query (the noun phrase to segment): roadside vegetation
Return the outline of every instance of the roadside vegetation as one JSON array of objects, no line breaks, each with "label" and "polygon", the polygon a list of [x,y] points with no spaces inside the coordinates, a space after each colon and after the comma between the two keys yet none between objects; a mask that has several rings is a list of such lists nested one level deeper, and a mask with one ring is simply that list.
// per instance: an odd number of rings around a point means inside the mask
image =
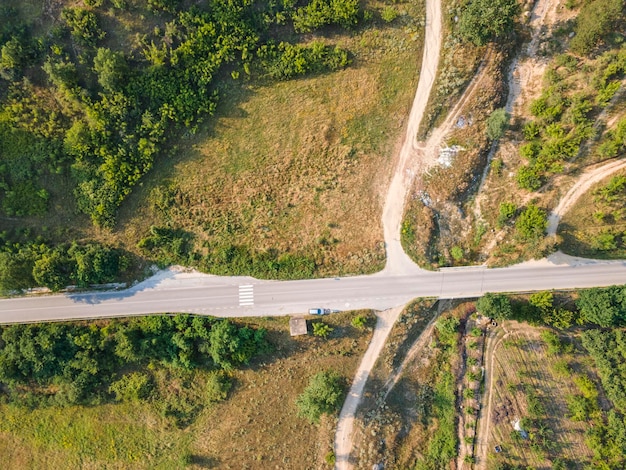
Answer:
[{"label": "roadside vegetation", "polygon": [[[337,407],[343,400],[346,382],[351,379],[372,333],[370,329],[351,326],[353,318],[364,318],[367,324],[373,320],[369,311],[334,314],[325,320],[334,329],[326,339],[312,336],[290,338],[287,318],[232,321],[186,316],[151,316],[122,321],[104,321],[3,327],[0,358],[2,378],[0,454],[10,468],[47,468],[51,466],[67,468],[101,467],[166,468],[190,468],[267,465],[299,468],[315,462],[323,467],[331,450]],[[320,402],[315,398],[329,390],[320,376],[329,378],[335,402],[326,400],[312,421],[300,416],[299,403]]]},{"label": "roadside vegetation", "polygon": [[[622,156],[623,149],[619,139],[623,109],[624,50],[621,41],[625,24],[622,2],[598,0],[579,4],[573,3],[556,10],[546,32],[537,32],[537,57],[528,59],[530,65],[521,65],[521,73],[542,75],[544,85],[539,89],[521,89],[521,106],[515,108],[509,129],[503,136],[495,153],[483,192],[477,196],[477,223],[484,224],[487,234],[476,253],[476,260],[485,260],[492,265],[504,265],[526,259],[544,256],[555,249],[554,242],[543,239],[543,233],[538,233],[533,243],[528,243],[518,235],[516,219],[529,204],[534,204],[546,213],[557,204],[559,199],[587,165]],[[597,206],[597,222],[591,221],[590,214],[583,220],[571,216],[563,225],[564,241],[556,246],[565,249],[569,254],[604,257],[606,252],[617,249],[620,234],[606,226],[598,230],[594,228],[602,224],[600,196],[582,197],[580,204]],[[546,61],[548,65],[540,65],[539,56]],[[578,243],[573,240],[578,236],[584,237]],[[592,222],[589,232],[583,227]],[[504,217],[504,212],[509,209],[510,217]]]},{"label": "roadside vegetation", "polygon": [[[495,3],[473,2],[444,2],[444,41],[438,74],[418,138],[436,137],[442,141],[429,141],[433,146],[428,152],[439,152],[439,161],[420,179],[419,190],[415,189],[406,208],[402,232],[403,249],[418,263],[425,268],[471,263],[476,257],[485,227],[468,221],[463,209],[464,202],[477,188],[477,180],[486,162],[489,149],[507,128],[509,116],[500,108],[505,101],[504,73],[519,38],[521,8],[518,2],[500,1]],[[445,126],[446,130],[429,135],[430,131],[436,126]],[[444,120],[454,108],[455,119]]]},{"label": "roadside vegetation", "polygon": [[[86,245],[98,242],[109,249],[122,249],[133,263],[125,277],[139,276],[146,263],[181,263],[220,274],[251,274],[259,277],[300,278],[329,273],[371,272],[383,266],[382,233],[365,224],[379,216],[379,186],[384,184],[396,139],[400,137],[419,67],[423,6],[344,0],[333,2],[210,2],[203,6],[182,2],[58,2],[52,5],[32,0],[23,5],[5,6],[0,10],[0,135],[4,144],[0,154],[0,214],[3,230],[0,252],[23,272],[22,280],[9,290],[45,284],[29,274],[31,260],[22,254],[33,242],[54,253],[75,242]],[[59,277],[75,276],[64,265]]]}]

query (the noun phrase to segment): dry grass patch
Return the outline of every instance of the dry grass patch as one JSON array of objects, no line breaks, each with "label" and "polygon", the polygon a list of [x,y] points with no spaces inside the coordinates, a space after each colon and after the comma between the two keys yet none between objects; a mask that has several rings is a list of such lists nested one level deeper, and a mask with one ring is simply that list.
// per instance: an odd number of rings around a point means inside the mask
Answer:
[{"label": "dry grass patch", "polygon": [[[323,370],[334,370],[350,382],[370,339],[371,329],[355,329],[349,322],[357,314],[350,312],[323,317],[322,321],[334,328],[327,339],[310,336],[289,338],[287,319],[258,320],[252,322],[270,329],[269,338],[276,346],[276,351],[262,363],[234,374],[235,384],[230,398],[202,416],[195,426],[196,440],[192,447],[194,457],[191,461],[201,462],[208,459],[220,468],[244,468],[277,467],[287,469],[324,468],[326,455],[332,450],[336,416],[324,416],[317,427],[297,415],[295,400],[305,389],[311,376]],[[368,314],[369,323],[373,324],[373,318],[366,312],[359,312]]]}]

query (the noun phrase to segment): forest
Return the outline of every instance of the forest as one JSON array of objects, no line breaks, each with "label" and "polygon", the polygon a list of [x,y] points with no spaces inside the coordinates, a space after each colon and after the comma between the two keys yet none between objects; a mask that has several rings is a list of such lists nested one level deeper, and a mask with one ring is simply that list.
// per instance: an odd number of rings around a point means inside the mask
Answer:
[{"label": "forest", "polygon": [[[48,26],[45,18],[26,19],[17,8],[5,3],[0,8],[0,194],[0,216],[14,219],[44,216],[55,201],[51,199],[51,186],[64,185],[71,191],[77,210],[87,215],[100,230],[114,228],[119,207],[160,158],[167,158],[179,137],[196,132],[200,124],[211,119],[229,82],[245,80],[254,81],[283,80],[345,68],[351,61],[349,52],[319,40],[304,44],[304,33],[326,28],[355,28],[365,15],[357,0],[314,0],[308,3],[295,1],[211,0],[199,4],[175,0],[126,1],[122,0],[86,0],[74,6],[66,5]],[[0,263],[19,277],[0,275],[0,288],[3,292],[41,284],[57,291],[64,282],[95,283],[108,280],[123,271],[124,263],[109,262],[110,271],[87,278],[77,273],[68,247],[46,246],[46,239],[34,243],[29,235],[1,232]],[[125,15],[140,18],[150,15],[158,21],[153,30],[141,36],[142,51],[126,51],[111,20]],[[49,264],[50,256],[63,266],[52,281],[36,273],[35,264]],[[90,243],[75,250],[90,251]],[[113,248],[101,247],[107,253]]]}]

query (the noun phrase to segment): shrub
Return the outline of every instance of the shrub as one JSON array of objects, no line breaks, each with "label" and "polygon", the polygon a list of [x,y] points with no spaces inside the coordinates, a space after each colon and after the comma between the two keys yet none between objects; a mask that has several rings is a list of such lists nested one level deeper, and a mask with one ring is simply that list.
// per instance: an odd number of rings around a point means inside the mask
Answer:
[{"label": "shrub", "polygon": [[623,3],[622,0],[593,0],[584,4],[580,11],[576,20],[575,35],[570,44],[572,51],[584,55],[588,54],[598,43],[602,39],[612,31],[615,24],[622,16]]},{"label": "shrub", "polygon": [[499,213],[497,221],[498,226],[502,226],[514,217],[517,210],[516,204],[509,202],[501,202],[499,208]]},{"label": "shrub", "polygon": [[296,399],[296,405],[298,410],[298,414],[312,423],[318,423],[322,414],[331,414],[337,411],[343,398],[344,380],[335,371],[326,371],[315,374],[310,380],[309,384],[301,395]]},{"label": "shrub", "polygon": [[206,398],[209,403],[221,401],[226,399],[232,386],[232,383],[226,374],[221,371],[212,371],[208,376],[206,384]]},{"label": "shrub", "polygon": [[115,394],[116,400],[128,402],[135,402],[146,399],[150,394],[153,388],[153,383],[151,378],[146,374],[138,372],[134,372],[123,376],[118,380],[112,383],[109,388],[110,392]]},{"label": "shrub", "polygon": [[363,329],[367,326],[368,322],[368,318],[364,315],[360,314],[352,318],[351,322],[352,326],[359,329]]},{"label": "shrub", "polygon": [[458,31],[459,35],[463,41],[472,43],[477,46],[481,46],[493,40],[499,39],[512,32],[515,19],[519,12],[519,3],[515,0],[471,0],[461,12],[458,24]]},{"label": "shrub", "polygon": [[327,338],[329,335],[333,330],[333,328],[329,325],[322,322],[316,322],[314,323],[313,324],[313,332],[314,336],[325,338]]},{"label": "shrub", "polygon": [[463,249],[459,246],[455,246],[451,249],[450,253],[453,259],[458,262],[459,261],[463,259],[464,255]]},{"label": "shrub", "polygon": [[530,204],[521,213],[517,220],[515,225],[517,233],[522,239],[527,241],[532,240],[536,240],[543,236],[547,227],[547,217],[545,212],[534,204]]},{"label": "shrub", "polygon": [[490,140],[496,140],[500,139],[506,130],[508,123],[510,117],[504,108],[500,108],[493,111],[487,120],[487,135]]},{"label": "shrub", "polygon": [[294,28],[297,32],[310,32],[323,26],[327,25],[336,24],[346,28],[352,27],[358,23],[359,13],[359,0],[313,0],[305,6],[299,8],[294,12],[292,16]]},{"label": "shrub", "polygon": [[387,6],[382,10],[381,14],[381,18],[387,23],[390,23],[397,18],[398,14],[397,10],[393,7],[391,6]]}]

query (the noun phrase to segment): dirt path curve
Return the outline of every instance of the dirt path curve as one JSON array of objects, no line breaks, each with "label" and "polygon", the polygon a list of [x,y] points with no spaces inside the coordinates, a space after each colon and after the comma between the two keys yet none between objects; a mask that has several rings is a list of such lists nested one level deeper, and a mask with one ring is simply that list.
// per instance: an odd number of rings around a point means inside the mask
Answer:
[{"label": "dirt path curve", "polygon": [[562,216],[574,205],[576,201],[594,185],[615,172],[626,167],[626,160],[621,159],[617,160],[612,160],[599,166],[596,166],[585,171],[560,201],[548,218],[548,225],[547,232],[548,236],[555,236]]},{"label": "dirt path curve", "polygon": [[406,198],[415,176],[421,168],[420,157],[423,152],[419,151],[416,138],[420,123],[423,117],[435,78],[438,66],[441,46],[441,7],[440,0],[426,0],[426,15],[425,40],[421,67],[417,89],[408,122],[405,139],[399,155],[394,175],[389,187],[383,211],[382,219],[386,249],[387,260],[383,275],[412,273],[419,270],[402,249],[400,238],[401,226]]}]

